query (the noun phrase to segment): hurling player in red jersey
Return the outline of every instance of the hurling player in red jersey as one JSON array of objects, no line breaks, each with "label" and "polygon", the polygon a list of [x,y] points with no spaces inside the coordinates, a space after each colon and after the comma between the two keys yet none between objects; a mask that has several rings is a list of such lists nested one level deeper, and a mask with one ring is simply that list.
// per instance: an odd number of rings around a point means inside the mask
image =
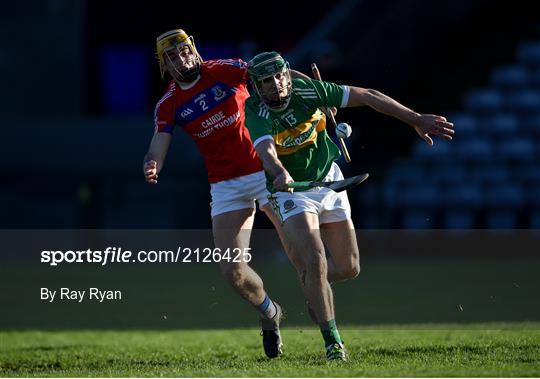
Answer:
[{"label": "hurling player in red jersey", "polygon": [[[179,28],[160,35],[157,39],[157,52],[162,78],[166,72],[172,77],[168,90],[156,105],[154,122],[155,132],[144,160],[143,171],[147,182],[157,184],[158,175],[161,170],[171,141],[174,127],[182,129],[193,139],[203,156],[211,188],[211,213],[215,246],[223,251],[234,248],[247,249],[254,219],[255,199],[279,231],[279,222],[268,204],[264,172],[245,125],[244,101],[249,97],[247,86],[248,75],[245,62],[239,59],[231,59],[203,61],[196,49],[193,38]],[[280,355],[282,343],[279,328],[279,322],[282,316],[281,307],[269,298],[264,289],[262,280],[246,261],[236,262],[220,260],[221,271],[237,293],[259,310],[263,334],[263,344],[266,355],[272,358]]]}]

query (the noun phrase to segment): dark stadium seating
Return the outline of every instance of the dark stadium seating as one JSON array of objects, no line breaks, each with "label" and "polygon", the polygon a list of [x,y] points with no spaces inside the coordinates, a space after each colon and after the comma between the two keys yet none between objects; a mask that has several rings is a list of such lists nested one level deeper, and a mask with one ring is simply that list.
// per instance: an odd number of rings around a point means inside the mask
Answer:
[{"label": "dark stadium seating", "polygon": [[490,77],[490,86],[471,90],[464,95],[464,110],[447,116],[455,124],[456,136],[451,143],[436,139],[434,147],[428,145],[419,139],[411,149],[412,157],[396,162],[388,171],[382,187],[386,204],[396,216],[391,220],[403,228],[510,228],[521,227],[540,228],[540,42],[527,42],[518,47],[516,63],[493,68]]},{"label": "dark stadium seating", "polygon": [[528,42],[524,43],[518,48],[517,54],[518,62],[524,64],[528,68],[540,68],[540,41],[536,41],[532,42]]},{"label": "dark stadium seating", "polygon": [[491,75],[491,80],[494,86],[498,88],[505,89],[520,89],[526,87],[529,83],[529,72],[525,66],[515,64],[517,65],[511,65],[500,67],[494,69]]}]

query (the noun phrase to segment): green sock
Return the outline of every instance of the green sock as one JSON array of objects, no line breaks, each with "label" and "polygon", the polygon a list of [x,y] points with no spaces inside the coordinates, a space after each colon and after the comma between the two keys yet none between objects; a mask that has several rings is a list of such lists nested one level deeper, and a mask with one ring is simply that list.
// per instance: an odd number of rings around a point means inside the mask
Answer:
[{"label": "green sock", "polygon": [[341,337],[337,328],[335,319],[325,322],[319,324],[320,326],[321,333],[324,339],[325,347],[338,343],[342,343]]}]

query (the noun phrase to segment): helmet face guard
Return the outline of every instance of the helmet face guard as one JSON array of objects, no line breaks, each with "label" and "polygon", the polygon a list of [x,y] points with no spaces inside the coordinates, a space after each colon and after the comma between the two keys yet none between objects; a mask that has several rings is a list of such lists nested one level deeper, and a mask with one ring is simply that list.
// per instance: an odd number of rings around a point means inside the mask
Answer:
[{"label": "helmet face guard", "polygon": [[248,72],[253,83],[254,88],[261,101],[267,105],[270,109],[279,111],[284,109],[288,106],[292,93],[292,83],[289,65],[278,53],[274,52],[260,53],[252,59],[248,64]]},{"label": "helmet face guard", "polygon": [[167,71],[175,81],[184,82],[191,82],[196,79],[200,72],[202,60],[196,49],[192,35],[188,36],[182,29],[176,29],[165,33],[159,36],[156,41],[157,49],[157,53],[162,79]]}]

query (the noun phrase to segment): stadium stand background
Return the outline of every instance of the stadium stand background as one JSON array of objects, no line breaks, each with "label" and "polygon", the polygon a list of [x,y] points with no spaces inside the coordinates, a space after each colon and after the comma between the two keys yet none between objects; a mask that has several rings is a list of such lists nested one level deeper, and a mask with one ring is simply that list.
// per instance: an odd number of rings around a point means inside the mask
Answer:
[{"label": "stadium stand background", "polygon": [[[126,2],[48,0],[2,5],[1,24],[0,76],[3,86],[0,98],[1,146],[5,161],[1,179],[0,228],[203,228],[210,227],[208,186],[202,162],[190,139],[177,132],[158,186],[146,185],[141,174],[141,161],[151,137],[153,107],[163,90],[153,52],[155,36],[179,25],[195,36],[202,57],[240,56],[246,59],[260,50],[280,50],[296,69],[309,73],[309,62],[318,61],[324,79],[379,89],[419,111],[446,114],[455,124],[457,135],[451,145],[437,141],[434,149],[424,146],[409,128],[367,109],[341,110],[337,118],[355,126],[350,145],[353,165],[343,166],[346,175],[368,170],[373,176],[363,187],[350,193],[356,226],[370,228],[538,228],[540,224],[540,19],[527,2],[477,1],[432,2],[391,0],[386,2],[342,0],[331,6],[323,2],[289,2],[286,7],[268,5],[264,10],[251,3],[237,3],[233,10],[226,2],[213,4],[211,13],[206,4],[160,1],[140,8]],[[260,216],[256,224],[265,227],[269,224]]]}]

